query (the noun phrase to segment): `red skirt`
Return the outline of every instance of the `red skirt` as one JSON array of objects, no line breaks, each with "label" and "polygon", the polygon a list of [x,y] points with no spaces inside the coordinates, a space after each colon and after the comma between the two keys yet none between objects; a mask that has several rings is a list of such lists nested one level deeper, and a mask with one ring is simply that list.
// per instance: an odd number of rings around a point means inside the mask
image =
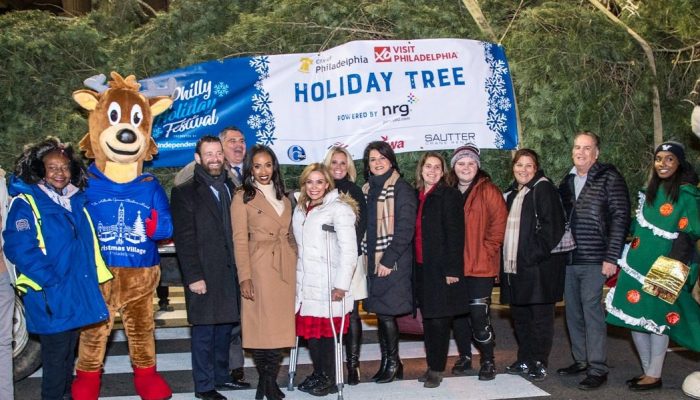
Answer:
[{"label": "red skirt", "polygon": [[[331,328],[330,319],[328,318],[309,316],[301,316],[298,312],[296,315],[296,335],[306,339],[333,338],[333,332]],[[343,334],[347,334],[350,322],[349,313],[344,316],[345,321]],[[333,321],[335,325],[336,333],[340,330],[341,322],[341,317],[334,317]]]}]

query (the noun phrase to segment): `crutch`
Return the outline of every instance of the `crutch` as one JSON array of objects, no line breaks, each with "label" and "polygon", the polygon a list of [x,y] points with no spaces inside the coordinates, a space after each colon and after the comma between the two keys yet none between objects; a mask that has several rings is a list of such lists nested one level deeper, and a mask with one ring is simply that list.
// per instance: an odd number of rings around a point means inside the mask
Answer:
[{"label": "crutch", "polygon": [[322,228],[326,233],[327,270],[329,301],[329,310],[330,322],[334,340],[335,350],[335,380],[338,392],[337,400],[343,400],[343,362],[343,350],[342,341],[345,324],[345,300],[341,299],[341,306],[342,310],[341,317],[341,323],[339,333],[336,329],[333,319],[333,307],[331,269],[331,233],[335,233],[334,226],[327,224],[323,224]]},{"label": "crutch", "polygon": [[288,378],[287,391],[294,391],[294,381],[296,373],[298,352],[299,342],[299,338],[297,335],[295,342],[295,346],[291,349],[290,354],[289,366],[288,371]]}]

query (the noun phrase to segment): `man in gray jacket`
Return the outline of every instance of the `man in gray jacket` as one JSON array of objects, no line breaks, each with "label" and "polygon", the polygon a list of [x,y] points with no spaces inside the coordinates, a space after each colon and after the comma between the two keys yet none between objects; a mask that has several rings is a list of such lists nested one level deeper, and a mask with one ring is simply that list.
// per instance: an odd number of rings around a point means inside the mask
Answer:
[{"label": "man in gray jacket", "polygon": [[595,133],[584,131],[576,134],[572,154],[574,166],[559,186],[561,197],[578,247],[570,254],[570,261],[567,265],[564,296],[567,325],[571,342],[574,364],[557,371],[559,375],[573,375],[585,372],[587,377],[579,383],[578,388],[584,390],[596,389],[607,381],[607,330],[602,302],[602,291],[605,280],[616,273],[618,260],[621,256],[630,221],[630,200],[625,180],[614,166],[598,162],[600,139]]}]

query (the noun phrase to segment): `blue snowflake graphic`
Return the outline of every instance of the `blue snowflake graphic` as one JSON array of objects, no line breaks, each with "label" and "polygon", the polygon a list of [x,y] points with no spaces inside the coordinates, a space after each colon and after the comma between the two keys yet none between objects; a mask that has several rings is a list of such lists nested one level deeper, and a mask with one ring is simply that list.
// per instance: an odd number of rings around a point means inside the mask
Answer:
[{"label": "blue snowflake graphic", "polygon": [[269,77],[269,58],[266,56],[251,57],[250,65],[258,75],[258,79],[254,85],[255,89],[255,93],[251,96],[253,113],[247,118],[247,125],[256,132],[256,139],[258,144],[273,145],[276,139],[275,132],[275,121],[270,108],[272,101],[268,92],[265,91],[263,81]]},{"label": "blue snowflake graphic", "polygon": [[229,85],[223,82],[219,82],[214,86],[213,90],[215,95],[220,98],[226,96],[229,92]]},{"label": "blue snowflake graphic", "polygon": [[485,59],[489,66],[490,75],[486,79],[484,83],[485,89],[489,95],[487,117],[487,126],[495,135],[494,145],[498,148],[502,148],[505,144],[503,135],[508,129],[506,112],[510,110],[513,106],[512,102],[507,96],[506,84],[509,74],[508,68],[504,61],[495,59],[492,51],[494,44],[485,42],[482,42],[485,52]]},{"label": "blue snowflake graphic", "polygon": [[160,127],[155,127],[152,131],[152,136],[157,137],[158,137],[162,136],[163,132],[162,128]]}]

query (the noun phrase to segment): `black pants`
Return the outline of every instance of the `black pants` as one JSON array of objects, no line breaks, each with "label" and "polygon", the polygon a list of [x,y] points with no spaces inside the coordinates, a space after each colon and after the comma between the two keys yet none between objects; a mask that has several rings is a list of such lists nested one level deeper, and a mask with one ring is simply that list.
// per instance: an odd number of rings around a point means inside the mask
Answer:
[{"label": "black pants", "polygon": [[334,381],[335,379],[335,346],[333,338],[317,338],[319,339],[309,338],[307,340],[309,352],[311,357],[314,369],[314,373],[323,373]]},{"label": "black pants", "polygon": [[79,334],[78,330],[72,330],[55,334],[43,335],[39,335],[41,346],[42,370],[42,382],[41,386],[42,400],[61,400],[65,394],[70,394],[75,360],[75,350]]},{"label": "black pants", "polygon": [[452,323],[452,317],[445,317],[443,318],[423,318],[424,336],[424,340],[426,352],[426,358],[429,369],[438,372],[444,372],[449,348],[450,330]]},{"label": "black pants", "polygon": [[[476,332],[479,333],[479,338],[489,335],[481,333],[486,332],[493,333],[490,321],[489,308],[482,305],[470,305],[470,313],[458,316],[453,319],[453,335],[459,351],[460,356],[466,356],[471,358],[471,344]],[[476,299],[490,298],[493,290],[494,278],[488,277],[471,277],[465,277],[470,301]],[[493,360],[494,356],[494,350],[493,339],[490,343],[476,343],[481,355],[481,360]]]},{"label": "black pants", "polygon": [[511,314],[513,319],[515,335],[518,343],[518,361],[525,362],[532,366],[537,361],[541,361],[546,367],[552,346],[554,330],[554,319],[555,303],[546,303],[548,304],[518,305],[511,305]]},{"label": "black pants", "polygon": [[204,392],[215,389],[215,385],[226,383],[230,380],[229,371],[229,349],[233,324],[213,324],[211,325],[193,325],[191,329],[191,343],[192,371],[195,389],[196,392]]}]

